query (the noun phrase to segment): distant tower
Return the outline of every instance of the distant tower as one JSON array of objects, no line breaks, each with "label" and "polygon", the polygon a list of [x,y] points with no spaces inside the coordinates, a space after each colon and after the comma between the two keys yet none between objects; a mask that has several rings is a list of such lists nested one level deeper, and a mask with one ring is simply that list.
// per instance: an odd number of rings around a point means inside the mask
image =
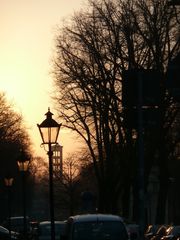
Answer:
[{"label": "distant tower", "polygon": [[62,180],[63,166],[63,146],[62,146],[58,144],[57,144],[53,146],[52,145],[53,156],[52,158],[53,162],[52,160],[53,164],[53,172],[57,175],[55,176],[59,175],[61,180]]}]

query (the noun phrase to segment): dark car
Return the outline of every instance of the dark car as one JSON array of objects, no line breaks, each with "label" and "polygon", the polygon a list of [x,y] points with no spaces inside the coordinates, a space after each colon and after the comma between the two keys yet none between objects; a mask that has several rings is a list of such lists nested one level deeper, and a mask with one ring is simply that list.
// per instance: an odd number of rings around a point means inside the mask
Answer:
[{"label": "dark car", "polygon": [[[38,232],[38,239],[41,240],[51,240],[51,222],[49,221],[43,221],[39,223]],[[65,225],[65,222],[63,221],[56,221],[54,222],[55,228],[55,238],[56,240],[60,240],[61,239],[60,237],[61,233],[64,229]]]},{"label": "dark car", "polygon": [[177,240],[180,236],[180,226],[178,225],[176,226],[169,226],[171,227],[167,228],[166,233],[167,234],[160,239],[162,240]]},{"label": "dark car", "polygon": [[83,215],[78,215],[69,217],[66,223],[66,227],[60,239],[63,240],[67,239],[70,240],[110,240],[108,239],[115,240],[128,240],[128,235],[127,230],[122,218],[116,215],[104,214],[81,214]]},{"label": "dark car", "polygon": [[30,224],[30,234],[29,235],[31,239],[37,239],[38,237],[39,223],[37,220],[33,220],[35,221],[31,221]]},{"label": "dark car", "polygon": [[153,240],[161,240],[162,238],[162,237],[166,236],[167,232],[167,226],[165,225],[161,225],[154,236],[150,239]]},{"label": "dark car", "polygon": [[145,232],[144,236],[145,240],[150,240],[154,235],[155,237],[155,235],[158,230],[160,226],[161,225],[149,224],[146,229]]},{"label": "dark car", "polygon": [[[23,233],[24,229],[24,217],[22,216],[14,216],[10,218],[11,228],[11,230],[19,233]],[[27,228],[26,229],[28,233],[30,230],[30,221],[28,216],[26,216],[26,224]],[[8,229],[9,225],[9,221],[10,220],[6,219],[3,224],[4,227]]]},{"label": "dark car", "polygon": [[128,230],[129,239],[132,240],[136,240],[140,239],[140,229],[138,224],[132,224],[128,223],[127,225],[126,223],[127,232]]},{"label": "dark car", "polygon": [[10,231],[8,229],[2,226],[0,226],[0,239],[3,240],[9,240],[11,238],[13,240],[17,240],[19,238],[19,234],[13,231],[12,230],[10,234]]}]

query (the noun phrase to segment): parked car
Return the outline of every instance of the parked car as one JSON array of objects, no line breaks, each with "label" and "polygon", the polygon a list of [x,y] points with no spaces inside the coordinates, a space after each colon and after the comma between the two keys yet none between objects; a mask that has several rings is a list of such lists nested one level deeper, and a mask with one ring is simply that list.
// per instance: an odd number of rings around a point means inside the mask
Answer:
[{"label": "parked car", "polygon": [[30,234],[29,235],[31,239],[37,239],[38,237],[39,222],[36,220],[32,221],[30,223]]},{"label": "parked car", "polygon": [[163,236],[164,237],[167,233],[167,230],[168,226],[166,225],[161,225],[158,229],[154,236],[150,239],[153,240],[161,240]]},{"label": "parked car", "polygon": [[[38,239],[41,240],[51,240],[51,222],[49,221],[41,221],[43,222],[39,222],[38,233]],[[63,221],[56,221],[54,222],[55,226],[55,239],[60,240],[60,235],[63,230],[63,229],[65,226],[65,222]]]},{"label": "parked car", "polygon": [[176,226],[169,226],[171,227],[167,228],[166,233],[167,234],[160,239],[162,240],[178,240],[176,239],[180,238],[180,226],[178,225]]},{"label": "parked car", "polygon": [[[0,226],[0,239],[3,240],[10,240],[10,233],[8,229],[2,226]],[[13,231],[11,231],[11,239],[13,240],[17,240],[19,238],[19,234]]]},{"label": "parked car", "polygon": [[[15,216],[10,218],[11,226],[11,230],[15,232],[22,233],[23,233],[24,227],[24,217],[22,216]],[[26,218],[27,232],[31,231],[30,230],[30,221],[28,215]],[[4,227],[8,229],[9,225],[9,221],[10,220],[6,219],[3,224]]]},{"label": "parked car", "polygon": [[156,233],[161,225],[151,224],[149,224],[146,229],[145,232],[144,236],[145,240],[149,240],[154,236],[155,236]]},{"label": "parked car", "polygon": [[81,214],[83,215],[78,215],[72,216],[67,219],[65,228],[61,235],[60,239],[63,240],[104,240],[108,239],[115,240],[128,240],[128,235],[126,227],[122,218],[116,215],[104,214]]},{"label": "parked car", "polygon": [[137,224],[128,223],[127,225],[126,223],[127,232],[128,230],[128,235],[130,240],[136,240],[140,239],[140,232],[139,225]]}]

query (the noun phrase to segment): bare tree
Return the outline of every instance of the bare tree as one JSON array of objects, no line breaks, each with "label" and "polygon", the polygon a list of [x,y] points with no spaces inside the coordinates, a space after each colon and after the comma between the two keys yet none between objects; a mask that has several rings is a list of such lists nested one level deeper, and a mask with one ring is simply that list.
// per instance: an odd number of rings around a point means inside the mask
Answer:
[{"label": "bare tree", "polygon": [[[124,115],[122,103],[122,72],[127,69],[157,69],[163,74],[165,74],[168,63],[178,53],[180,45],[179,37],[176,39],[178,28],[176,22],[174,9],[169,7],[165,0],[160,1],[154,0],[133,0],[126,2],[122,0],[113,1],[107,0],[96,1],[89,0],[89,8],[79,13],[74,15],[70,23],[65,23],[64,27],[58,30],[58,34],[56,40],[56,54],[54,64],[54,76],[55,90],[54,97],[59,115],[64,120],[64,126],[70,128],[78,133],[82,138],[86,144],[91,155],[98,184],[99,194],[99,210],[109,212],[118,212],[118,203],[120,199],[132,183],[135,177],[137,166],[135,154],[135,145],[133,137],[134,133],[133,129],[126,128],[124,120]],[[160,105],[161,111],[161,127],[158,132],[155,151],[151,146],[151,157],[154,157],[157,149],[159,153],[159,160],[160,172],[163,173],[161,183],[167,178],[167,164],[162,165],[162,159],[164,162],[168,155],[163,151],[165,144],[165,136],[164,127],[166,111],[170,104],[165,87],[165,76],[161,80],[161,101]]]},{"label": "bare tree", "polygon": [[16,168],[15,166],[16,164],[17,158],[20,154],[20,152],[22,149],[28,153],[30,154],[31,146],[30,138],[25,125],[23,121],[23,118],[21,114],[17,113],[14,109],[14,108],[13,104],[7,101],[5,93],[0,93],[0,145],[1,165],[2,175],[7,174],[12,174]]},{"label": "bare tree", "polygon": [[[4,177],[13,177],[15,180],[13,185],[16,185],[16,192],[14,189],[14,197],[13,204],[17,209],[21,204],[18,198],[22,191],[20,179],[17,165],[17,161],[20,154],[22,150],[26,152],[26,154],[31,155],[31,143],[29,135],[26,127],[23,121],[23,118],[21,114],[17,113],[14,109],[15,108],[13,104],[7,100],[5,93],[0,92],[0,97],[0,166],[1,164],[0,173],[0,177],[1,181],[0,183],[1,189],[3,189],[4,181]],[[1,204],[1,217],[5,218],[7,213],[6,202],[3,202],[5,196],[2,190],[2,196],[0,206]],[[29,186],[29,193],[31,192],[31,188]]]},{"label": "bare tree", "polygon": [[68,156],[63,162],[63,172],[60,176],[60,174],[56,172],[54,172],[55,176],[55,193],[57,201],[56,202],[56,208],[60,210],[56,212],[58,213],[59,212],[61,218],[62,218],[64,214],[67,218],[69,215],[73,215],[76,211],[76,214],[79,210],[79,199],[80,183],[79,179],[80,177],[80,167],[79,158],[76,153],[75,154]]}]

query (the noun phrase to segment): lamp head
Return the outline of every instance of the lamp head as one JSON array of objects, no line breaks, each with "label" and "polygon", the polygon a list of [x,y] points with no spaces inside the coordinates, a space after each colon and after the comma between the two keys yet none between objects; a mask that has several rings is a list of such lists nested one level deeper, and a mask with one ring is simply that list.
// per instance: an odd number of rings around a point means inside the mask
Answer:
[{"label": "lamp head", "polygon": [[20,153],[19,157],[17,161],[18,166],[19,170],[19,171],[24,172],[26,172],[28,169],[30,161],[30,157],[27,155],[28,154],[23,151],[25,150],[21,150]]},{"label": "lamp head", "polygon": [[13,182],[14,179],[11,177],[6,177],[5,179],[4,177],[5,186],[10,187],[12,186]]},{"label": "lamp head", "polygon": [[50,112],[50,108],[48,108],[48,112],[44,115],[46,115],[46,119],[40,124],[37,124],[42,140],[43,144],[56,144],[61,124],[58,124],[52,117],[53,114]]}]

